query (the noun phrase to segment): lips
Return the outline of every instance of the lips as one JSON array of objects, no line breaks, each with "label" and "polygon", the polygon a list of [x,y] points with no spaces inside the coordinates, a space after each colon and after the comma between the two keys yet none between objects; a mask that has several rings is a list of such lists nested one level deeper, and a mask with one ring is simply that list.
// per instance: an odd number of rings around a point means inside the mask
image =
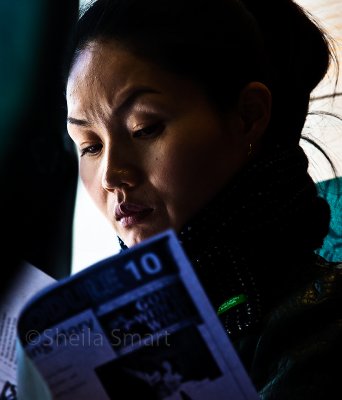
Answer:
[{"label": "lips", "polygon": [[115,219],[120,222],[123,227],[129,227],[137,224],[149,215],[154,209],[146,206],[132,203],[125,203],[127,202],[118,204],[115,208]]}]

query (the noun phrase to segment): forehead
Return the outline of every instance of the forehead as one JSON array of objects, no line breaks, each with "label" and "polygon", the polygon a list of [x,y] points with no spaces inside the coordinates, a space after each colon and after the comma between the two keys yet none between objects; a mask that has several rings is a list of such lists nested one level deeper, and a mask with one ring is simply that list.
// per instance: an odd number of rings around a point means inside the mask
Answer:
[{"label": "forehead", "polygon": [[[143,91],[153,93],[153,101],[157,101],[160,107],[167,106],[168,109],[178,110],[191,108],[195,105],[199,107],[205,106],[211,108],[215,107],[207,97],[202,88],[193,80],[169,71],[152,62],[137,56],[115,42],[97,42],[91,43],[81,52],[77,56],[70,73],[67,86],[67,105],[69,117],[79,119],[109,123],[126,100],[134,93]],[[131,101],[131,105],[136,104]]]},{"label": "forehead", "polygon": [[83,86],[92,89],[95,85],[107,88],[112,84],[124,84],[133,77],[137,78],[143,72],[148,72],[148,68],[145,62],[137,58],[129,52],[123,49],[113,41],[109,42],[91,42],[82,50],[77,55],[69,75],[67,87],[67,92],[70,93]]},{"label": "forehead", "polygon": [[73,65],[68,79],[67,88],[67,94],[68,108],[77,105],[79,107],[82,101],[82,107],[94,107],[94,101],[106,102],[109,108],[115,106],[118,100],[126,91],[133,87],[148,87],[156,91],[170,94],[176,90],[183,90],[183,86],[192,85],[190,82],[186,82],[175,75],[164,70],[157,65],[153,63],[136,56],[132,53],[125,49],[114,41],[108,42],[92,42],[83,50],[78,54]]},{"label": "forehead", "polygon": [[163,81],[168,82],[163,77],[162,72],[147,62],[135,56],[127,50],[125,50],[113,41],[109,42],[92,42],[78,54],[72,67],[68,80],[66,93],[69,113],[76,114],[85,118],[95,118],[109,116],[112,112],[113,108],[117,107],[125,93],[130,88],[147,86],[157,90],[158,86],[163,85]]},{"label": "forehead", "polygon": [[133,54],[114,41],[106,42],[92,42],[77,55],[69,76],[67,87],[67,93],[68,112],[74,117],[95,119],[111,115],[129,92],[139,88],[149,89],[153,92],[159,93],[159,97],[172,103],[176,106],[183,102],[190,104],[203,99],[202,91],[195,82],[163,69],[157,65]]}]

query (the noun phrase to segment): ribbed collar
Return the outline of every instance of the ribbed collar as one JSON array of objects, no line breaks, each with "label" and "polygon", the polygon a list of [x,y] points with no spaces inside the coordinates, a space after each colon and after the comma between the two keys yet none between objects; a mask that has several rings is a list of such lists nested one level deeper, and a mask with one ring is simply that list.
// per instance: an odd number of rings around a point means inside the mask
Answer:
[{"label": "ribbed collar", "polygon": [[226,301],[241,295],[247,298],[246,302],[230,309],[220,317],[228,333],[233,337],[237,337],[256,326],[262,317],[279,300],[301,282],[306,273],[305,269],[310,263],[314,249],[320,246],[328,230],[329,218],[329,209],[324,200],[318,198],[315,184],[307,173],[308,162],[300,146],[293,149],[275,151],[270,155],[260,157],[249,165],[214,198],[206,207],[184,226],[179,235],[180,241],[195,269],[216,311]]}]

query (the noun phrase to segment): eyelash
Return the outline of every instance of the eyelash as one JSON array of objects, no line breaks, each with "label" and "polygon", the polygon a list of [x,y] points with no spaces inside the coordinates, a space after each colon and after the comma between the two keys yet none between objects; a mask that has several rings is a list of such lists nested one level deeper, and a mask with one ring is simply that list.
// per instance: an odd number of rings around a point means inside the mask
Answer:
[{"label": "eyelash", "polygon": [[80,150],[80,156],[82,157],[87,154],[92,155],[90,156],[95,155],[101,150],[102,146],[101,144],[97,144],[93,145],[86,147],[85,148]]},{"label": "eyelash", "polygon": [[161,123],[158,123],[153,125],[147,126],[132,133],[133,138],[140,138],[157,136],[163,132],[165,126]]}]

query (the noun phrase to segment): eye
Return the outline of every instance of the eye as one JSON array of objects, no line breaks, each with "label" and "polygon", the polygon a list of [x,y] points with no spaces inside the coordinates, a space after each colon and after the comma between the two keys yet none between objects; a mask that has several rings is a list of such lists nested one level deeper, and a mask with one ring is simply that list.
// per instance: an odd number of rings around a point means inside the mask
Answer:
[{"label": "eye", "polygon": [[88,154],[90,156],[98,154],[101,150],[102,148],[102,144],[94,144],[96,145],[91,145],[80,150],[80,155],[81,157]]},{"label": "eye", "polygon": [[163,123],[159,123],[151,125],[150,125],[140,129],[134,131],[132,136],[134,137],[132,138],[154,137],[157,136],[162,133],[165,127]]}]

